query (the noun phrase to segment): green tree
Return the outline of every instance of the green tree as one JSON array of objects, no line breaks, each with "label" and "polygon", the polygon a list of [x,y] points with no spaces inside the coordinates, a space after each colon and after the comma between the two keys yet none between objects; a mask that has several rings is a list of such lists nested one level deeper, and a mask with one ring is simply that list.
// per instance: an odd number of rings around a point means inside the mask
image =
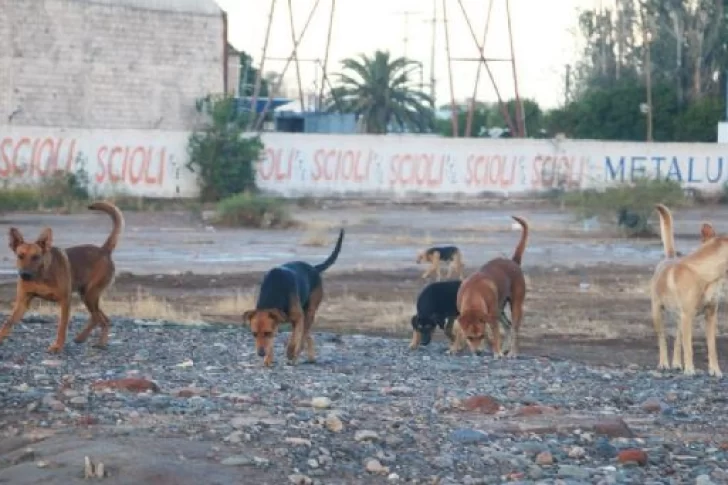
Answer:
[{"label": "green tree", "polygon": [[243,133],[248,119],[246,114],[239,114],[236,108],[235,98],[227,96],[208,96],[198,101],[196,107],[198,112],[207,115],[207,123],[201,128],[191,134],[188,141],[188,151],[189,157],[187,168],[198,175],[200,187],[200,199],[204,202],[215,202],[227,197],[247,191],[255,191],[255,163],[260,157],[263,145],[259,137]]},{"label": "green tree", "polygon": [[714,141],[724,105],[721,98],[725,66],[728,62],[728,25],[725,14],[725,0],[616,0],[617,10],[586,10],[579,14],[579,31],[585,45],[581,59],[574,68],[573,91],[567,93],[570,103],[548,114],[546,123],[549,133],[563,132],[571,138],[646,140],[646,116],[640,112],[640,105],[647,102],[646,84],[649,71],[652,88],[653,139],[660,141]]},{"label": "green tree", "polygon": [[[254,65],[254,60],[250,55],[242,50],[239,55],[240,74],[239,77],[239,92],[241,97],[248,97],[253,95],[256,81],[259,71]],[[261,78],[261,84],[258,98],[268,97],[270,86],[269,80],[274,76],[271,72]]]},{"label": "green tree", "polygon": [[[471,137],[487,137],[487,131],[492,128],[506,128],[507,124],[502,111],[498,103],[475,102],[472,119]],[[544,127],[544,114],[536,101],[527,98],[521,99],[522,103],[527,135],[529,137],[538,137]],[[468,106],[459,105],[458,110],[458,137],[465,136],[468,114]],[[452,124],[449,117],[445,120],[437,120],[438,132],[444,136],[452,136]],[[516,119],[516,99],[511,99],[505,102],[505,107],[514,123]],[[443,109],[450,109],[450,105],[443,105]]]},{"label": "green tree", "polygon": [[392,58],[389,52],[376,51],[373,56],[360,55],[359,57],[342,60],[342,72],[337,75],[338,81],[333,90],[331,99],[325,109],[330,112],[355,113],[360,117],[364,131],[368,133],[386,133],[392,125],[399,131],[426,132],[432,129],[434,121],[431,98],[415,86],[415,73],[419,66],[418,62],[402,57]]}]

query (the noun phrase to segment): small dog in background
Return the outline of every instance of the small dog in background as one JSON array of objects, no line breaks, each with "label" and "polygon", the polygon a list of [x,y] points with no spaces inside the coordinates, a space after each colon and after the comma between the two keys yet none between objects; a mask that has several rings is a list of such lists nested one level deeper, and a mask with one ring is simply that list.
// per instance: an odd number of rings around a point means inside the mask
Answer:
[{"label": "small dog in background", "polygon": [[258,355],[264,358],[263,364],[270,367],[273,363],[273,348],[279,325],[288,321],[293,325],[287,344],[287,358],[290,365],[295,364],[300,353],[302,346],[306,346],[309,362],[315,361],[315,349],[311,329],[319,306],[323,298],[322,274],[336,262],[343,243],[344,229],[341,229],[334,250],[323,263],[314,265],[301,261],[289,262],[274,268],[264,275],[261,285],[255,309],[247,311],[243,314],[243,321],[248,322],[255,340],[255,347]]},{"label": "small dog in background", "polygon": [[461,284],[461,280],[450,280],[452,281],[434,282],[429,284],[422,289],[418,296],[416,304],[416,313],[411,320],[413,331],[412,339],[409,348],[413,350],[421,345],[426,346],[430,343],[433,331],[436,327],[440,327],[452,342],[452,325],[457,315],[457,293]]},{"label": "small dog in background", "polygon": [[53,246],[53,234],[51,228],[45,228],[34,242],[27,242],[17,228],[9,228],[9,246],[15,255],[18,275],[16,299],[12,313],[0,329],[0,342],[7,338],[15,324],[21,320],[33,299],[37,298],[58,303],[61,310],[55,342],[47,349],[54,354],[63,350],[69,324],[72,292],[77,292],[89,311],[89,320],[86,326],[73,340],[82,344],[97,325],[101,326],[101,333],[96,347],[103,348],[107,347],[110,321],[99,305],[101,296],[114,280],[115,266],[111,257],[121,235],[124,225],[124,219],[120,210],[113,203],[100,201],[88,205],[89,209],[106,213],[112,220],[112,231],[102,246],[87,244],[70,247],[64,250]]},{"label": "small dog in background", "polygon": [[459,248],[455,246],[442,246],[438,247],[431,247],[418,253],[416,260],[417,265],[423,262],[431,263],[429,267],[423,274],[421,278],[426,279],[435,272],[436,274],[436,280],[441,281],[440,262],[448,263],[448,267],[447,278],[451,278],[452,274],[457,273],[460,280],[463,280],[463,274],[464,266],[462,254]]}]

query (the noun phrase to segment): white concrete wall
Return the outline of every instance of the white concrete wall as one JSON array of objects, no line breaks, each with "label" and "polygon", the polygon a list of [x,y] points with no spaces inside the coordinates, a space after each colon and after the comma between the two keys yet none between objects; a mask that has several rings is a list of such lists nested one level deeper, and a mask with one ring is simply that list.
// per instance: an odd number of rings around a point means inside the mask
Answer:
[{"label": "white concrete wall", "polygon": [[680,181],[685,186],[707,192],[719,192],[728,178],[728,146],[720,144],[678,143],[638,143],[587,141],[462,139],[400,136],[266,134],[264,140],[266,147],[264,159],[258,169],[260,187],[288,196],[303,194],[325,195],[352,192],[403,196],[410,192],[440,194],[477,194],[485,192],[511,194],[546,191],[560,186],[570,189],[597,187],[631,180],[645,175]]},{"label": "white concrete wall", "polygon": [[718,143],[728,143],[728,122],[719,122],[718,127],[718,135],[717,139]]},{"label": "white concrete wall", "polygon": [[151,129],[192,130],[196,119],[195,99],[208,94],[223,92],[223,24],[221,10],[213,0],[0,0],[0,123],[28,126],[107,129]]},{"label": "white concrete wall", "polygon": [[[257,169],[259,187],[286,197],[347,195],[403,197],[412,194],[445,196],[491,193],[513,195],[541,192],[560,187],[571,189],[598,187],[632,180],[645,175],[680,181],[683,185],[709,193],[719,193],[728,178],[728,144],[638,143],[583,141],[460,139],[408,136],[323,135],[267,133],[263,135],[265,150]],[[152,197],[194,197],[198,192],[195,174],[186,170],[188,132],[155,130],[90,130],[0,125],[0,184],[34,184],[56,169],[77,170],[82,165],[91,177],[91,181],[98,193],[123,193]]]}]

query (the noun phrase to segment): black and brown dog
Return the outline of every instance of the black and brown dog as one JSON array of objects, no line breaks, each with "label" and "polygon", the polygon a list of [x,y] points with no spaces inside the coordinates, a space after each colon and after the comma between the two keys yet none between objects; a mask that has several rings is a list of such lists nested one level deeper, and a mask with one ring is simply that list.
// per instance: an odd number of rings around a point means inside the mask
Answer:
[{"label": "black and brown dog", "polygon": [[317,310],[323,299],[323,288],[321,274],[335,263],[341,249],[345,230],[341,229],[335,248],[329,257],[322,264],[314,265],[301,261],[288,262],[272,269],[264,275],[255,309],[247,311],[243,314],[243,320],[249,323],[254,337],[257,354],[264,359],[264,365],[269,366],[273,364],[273,350],[275,339],[279,325],[289,321],[292,325],[292,330],[287,343],[287,359],[290,364],[295,364],[305,342],[309,361],[313,362],[315,358],[314,342],[310,332]]},{"label": "black and brown dog", "polygon": [[[411,319],[411,324],[413,328],[413,334],[409,349],[415,350],[421,345],[425,346],[429,345],[435,327],[441,328],[452,344],[455,338],[453,326],[459,314],[457,306],[457,297],[462,281],[458,280],[449,280],[451,281],[434,282],[427,285],[418,296],[416,304],[416,313]],[[511,321],[507,316],[504,308],[500,316],[500,323],[509,333],[511,329]]]},{"label": "black and brown dog", "polygon": [[452,340],[451,327],[458,314],[457,305],[457,294],[461,284],[461,280],[450,280],[452,281],[433,282],[424,287],[419,294],[416,303],[416,313],[411,320],[413,331],[412,339],[409,348],[413,350],[417,349],[420,345],[427,346],[430,342],[435,327],[440,327],[451,341]]},{"label": "black and brown dog", "polygon": [[45,228],[34,242],[27,242],[17,228],[9,228],[9,246],[15,255],[18,275],[16,298],[12,313],[0,329],[0,342],[7,338],[15,324],[21,320],[33,299],[38,298],[59,303],[61,311],[55,342],[48,348],[49,352],[59,352],[64,348],[70,316],[72,292],[78,293],[90,313],[88,324],[73,340],[77,343],[83,343],[97,325],[101,325],[101,333],[96,347],[107,347],[110,321],[99,305],[101,295],[113,282],[115,271],[112,253],[118,243],[124,224],[123,214],[113,203],[100,201],[88,205],[89,209],[104,212],[112,218],[113,228],[106,241],[100,246],[88,244],[75,246],[63,250],[53,246],[53,234],[51,228]]},{"label": "black and brown dog", "polygon": [[441,246],[439,247],[431,247],[418,253],[416,260],[417,265],[423,262],[428,262],[431,264],[423,274],[421,278],[426,279],[435,272],[437,281],[441,280],[440,262],[448,263],[447,279],[456,272],[460,280],[463,278],[464,265],[461,250],[455,246]]}]

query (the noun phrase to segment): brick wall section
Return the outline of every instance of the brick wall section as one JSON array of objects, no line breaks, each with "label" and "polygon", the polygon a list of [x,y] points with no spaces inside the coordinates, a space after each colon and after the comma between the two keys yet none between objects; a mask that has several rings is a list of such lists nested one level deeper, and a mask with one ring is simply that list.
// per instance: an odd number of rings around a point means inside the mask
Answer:
[{"label": "brick wall section", "polygon": [[223,28],[220,10],[207,4],[213,0],[138,0],[0,0],[0,124],[6,123],[10,114],[20,108],[11,124],[70,128],[191,129],[196,118],[195,99],[210,93],[218,93],[223,91]]}]

